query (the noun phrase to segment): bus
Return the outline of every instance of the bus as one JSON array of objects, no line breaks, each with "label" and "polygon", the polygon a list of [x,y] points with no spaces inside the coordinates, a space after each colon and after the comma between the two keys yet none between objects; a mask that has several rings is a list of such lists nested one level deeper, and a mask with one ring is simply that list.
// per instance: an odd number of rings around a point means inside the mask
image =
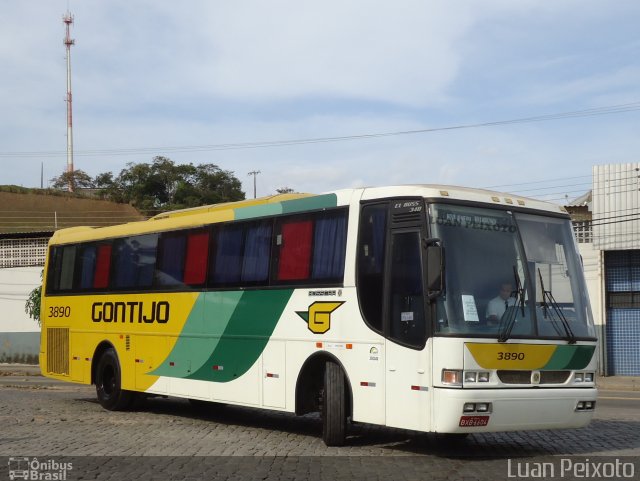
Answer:
[{"label": "bus", "polygon": [[289,194],[163,213],[144,221],[102,228],[78,227],[56,231],[49,244],[43,283],[40,364],[44,376],[95,386],[99,403],[107,410],[127,410],[136,397],[161,395],[187,398],[195,404],[220,403],[302,414],[321,413],[323,441],[328,445],[344,445],[350,421],[461,437],[470,433],[583,427],[592,419],[596,403],[596,336],[581,264],[567,211],[551,203],[479,189],[432,185],[411,185],[340,190],[319,195]]}]

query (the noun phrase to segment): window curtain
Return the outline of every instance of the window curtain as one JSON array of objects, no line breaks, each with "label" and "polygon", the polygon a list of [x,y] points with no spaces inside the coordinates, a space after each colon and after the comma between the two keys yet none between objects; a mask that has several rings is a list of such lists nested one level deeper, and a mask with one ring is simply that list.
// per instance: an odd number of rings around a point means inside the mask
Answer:
[{"label": "window curtain", "polygon": [[91,288],[93,284],[94,273],[96,265],[96,246],[89,245],[83,248],[81,259],[81,268],[80,289],[86,289]]},{"label": "window curtain", "polygon": [[242,282],[256,282],[268,280],[269,270],[269,264],[271,241],[271,222],[263,223],[250,227],[247,232],[245,244],[242,272]]},{"label": "window curtain", "polygon": [[317,220],[315,229],[314,240],[314,248],[312,270],[312,277],[315,279],[333,279],[342,278],[344,271],[346,236],[346,215],[341,215],[337,217],[331,217]]},{"label": "window curtain", "polygon": [[188,237],[186,259],[184,275],[184,283],[190,285],[199,285],[204,283],[206,278],[206,273],[208,261],[209,231],[203,232],[191,232]]},{"label": "window curtain", "polygon": [[108,287],[109,283],[110,266],[111,258],[112,246],[109,244],[98,246],[97,253],[96,267],[93,282],[93,287],[97,289],[103,289]]},{"label": "window curtain", "polygon": [[164,237],[162,240],[161,258],[159,263],[160,267],[157,273],[156,278],[159,285],[173,286],[182,284],[184,273],[184,264],[186,239],[184,235],[175,235]]},{"label": "window curtain", "polygon": [[242,226],[225,226],[218,231],[217,240],[217,246],[213,279],[215,284],[238,283],[241,278],[242,261],[243,239],[243,230]]},{"label": "window curtain", "polygon": [[310,271],[311,246],[313,225],[312,221],[302,221],[298,222],[290,222],[282,225],[282,241],[278,271],[278,280],[284,281],[289,280],[304,280],[309,278]]}]

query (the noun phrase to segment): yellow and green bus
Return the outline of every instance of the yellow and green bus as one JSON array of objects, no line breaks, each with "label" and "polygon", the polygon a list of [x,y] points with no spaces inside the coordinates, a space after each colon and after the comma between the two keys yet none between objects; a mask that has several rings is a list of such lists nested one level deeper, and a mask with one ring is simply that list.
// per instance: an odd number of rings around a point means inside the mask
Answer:
[{"label": "yellow and green bus", "polygon": [[342,190],[321,195],[289,194],[165,213],[144,221],[103,228],[84,227],[60,230],[51,238],[45,270],[42,303],[41,369],[47,377],[95,385],[99,403],[108,410],[126,410],[137,396],[159,395],[305,414],[321,413],[323,439],[328,446],[344,444],[349,420],[420,431],[463,435],[478,432],[580,427],[590,422],[596,405],[596,338],[581,265],[568,216],[564,209],[549,203],[489,191],[448,186],[416,185]]}]

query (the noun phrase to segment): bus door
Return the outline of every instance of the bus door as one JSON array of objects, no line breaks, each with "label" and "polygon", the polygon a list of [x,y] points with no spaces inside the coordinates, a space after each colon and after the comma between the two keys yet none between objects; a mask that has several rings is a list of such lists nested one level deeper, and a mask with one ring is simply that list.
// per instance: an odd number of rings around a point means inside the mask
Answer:
[{"label": "bus door", "polygon": [[424,290],[425,266],[423,241],[426,237],[424,205],[424,200],[402,200],[393,200],[390,207],[391,222],[387,245],[387,258],[385,292],[385,321],[386,355],[385,359],[386,375],[386,425],[395,427],[419,430],[428,430],[430,421],[430,401],[431,371],[429,367],[430,355],[426,342],[428,330]]}]

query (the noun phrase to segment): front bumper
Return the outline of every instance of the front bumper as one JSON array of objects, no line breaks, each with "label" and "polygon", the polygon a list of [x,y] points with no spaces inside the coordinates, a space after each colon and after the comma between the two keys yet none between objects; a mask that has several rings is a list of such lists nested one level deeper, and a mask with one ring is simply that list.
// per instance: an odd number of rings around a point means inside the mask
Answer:
[{"label": "front bumper", "polygon": [[[586,426],[593,418],[594,410],[576,410],[579,401],[597,401],[597,388],[569,388],[485,389],[460,389],[434,388],[434,417],[433,430],[442,433],[462,433],[549,429],[578,428]],[[491,413],[463,413],[464,403],[491,403]],[[465,418],[461,423],[462,418],[471,414],[474,419]]]}]

